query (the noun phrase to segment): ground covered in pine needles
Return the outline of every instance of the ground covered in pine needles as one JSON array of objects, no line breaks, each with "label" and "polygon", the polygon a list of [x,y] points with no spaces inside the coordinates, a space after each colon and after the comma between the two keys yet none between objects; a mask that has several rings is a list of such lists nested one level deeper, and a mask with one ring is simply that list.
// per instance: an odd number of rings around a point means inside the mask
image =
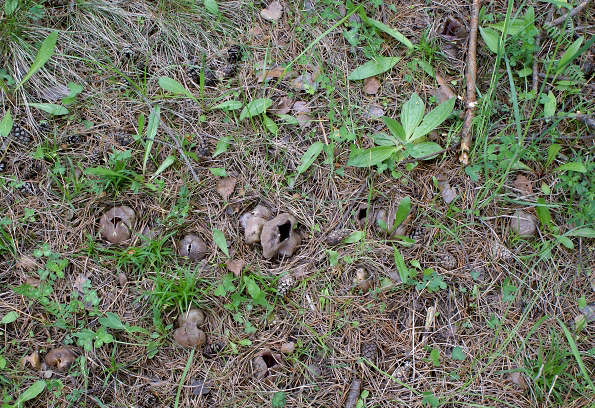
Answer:
[{"label": "ground covered in pine needles", "polygon": [[[561,23],[555,22],[568,11],[549,2],[485,2],[479,17],[477,64],[477,100],[469,165],[460,165],[458,148],[465,112],[467,52],[471,28],[471,2],[382,0],[357,6],[337,0],[272,2],[226,1],[44,1],[6,1],[0,23],[1,116],[12,118],[11,132],[2,138],[0,185],[1,382],[4,404],[28,406],[171,407],[186,406],[225,407],[548,406],[585,407],[593,404],[595,364],[595,255],[593,245],[593,170],[594,47],[587,42],[594,34],[595,9],[589,4]],[[415,92],[430,109],[452,96],[459,97],[451,115],[427,137],[444,149],[427,161],[404,156],[368,167],[347,165],[361,149],[373,147],[378,132],[389,133],[383,115],[399,120],[402,106]],[[290,232],[280,225],[274,232],[297,235],[300,242],[292,255],[263,257],[263,244],[247,244],[241,216],[259,205],[294,217]],[[204,311],[204,345],[182,348],[172,337],[190,307]],[[102,233],[102,214],[117,206],[129,206],[137,217],[122,227],[131,237],[111,244]],[[347,79],[357,68],[378,57],[401,57],[393,67],[360,80]],[[54,53],[45,64],[18,88],[50,33],[58,32]],[[179,255],[185,235],[194,234],[206,244],[194,260]],[[376,217],[381,210],[403,219],[395,234],[386,234]],[[519,210],[529,219],[529,233],[513,229]],[[505,52],[489,40],[506,38]],[[412,42],[398,41],[391,28]],[[49,351],[62,347],[57,362]],[[111,219],[114,224],[125,222],[120,214]],[[512,31],[501,35],[507,21]]]}]

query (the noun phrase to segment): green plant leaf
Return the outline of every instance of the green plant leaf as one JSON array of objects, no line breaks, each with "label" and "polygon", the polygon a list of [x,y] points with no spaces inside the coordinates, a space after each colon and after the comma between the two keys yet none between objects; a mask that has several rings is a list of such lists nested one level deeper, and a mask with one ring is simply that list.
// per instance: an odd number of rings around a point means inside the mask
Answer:
[{"label": "green plant leaf", "polygon": [[102,318],[99,319],[99,323],[103,326],[109,328],[119,330],[125,330],[127,329],[126,325],[123,324],[120,318],[117,314],[110,312],[106,312],[106,317]]},{"label": "green plant leaf", "polygon": [[4,9],[6,17],[8,17],[12,15],[17,8],[19,3],[19,0],[6,0],[4,5]]},{"label": "green plant leaf", "polygon": [[348,75],[347,79],[355,81],[356,80],[362,80],[366,78],[378,75],[391,69],[401,58],[399,57],[379,57],[375,60],[371,60],[357,68]]},{"label": "green plant leaf", "polygon": [[261,98],[253,101],[247,104],[243,109],[240,114],[240,120],[243,120],[261,114],[267,110],[271,106],[273,102],[270,98]]},{"label": "green plant leaf", "polygon": [[89,175],[107,176],[124,177],[121,173],[118,172],[113,170],[100,167],[96,167],[94,168],[86,168],[83,172],[84,174]]},{"label": "green plant leaf", "polygon": [[[528,27],[527,23],[523,20],[517,19],[513,19],[508,21],[507,34],[511,35],[515,35],[523,31]],[[505,26],[506,20],[504,20],[494,24],[490,24],[489,27],[491,27],[502,32],[506,31],[505,30]]]},{"label": "green plant leaf", "polygon": [[208,11],[213,14],[219,14],[219,8],[217,2],[214,0],[203,0],[203,4]]},{"label": "green plant leaf", "polygon": [[159,123],[160,107],[158,106],[154,108],[154,111],[149,116],[147,128],[147,141],[145,147],[145,152],[143,160],[143,164],[142,169],[144,175],[146,172],[146,166],[149,159],[153,144],[156,136]]},{"label": "green plant leaf", "polygon": [[562,321],[558,318],[556,318],[563,330],[567,339],[573,354],[580,368],[581,373],[586,381],[590,386],[591,392],[595,392],[595,387],[581,357],[580,358],[580,353],[573,338],[571,333]]},{"label": "green plant leaf", "polygon": [[414,46],[410,40],[409,40],[402,34],[398,31],[381,22],[371,18],[367,18],[366,21],[369,24],[391,36],[411,50],[413,50]]},{"label": "green plant leaf", "polygon": [[385,133],[378,133],[370,136],[370,137],[374,143],[375,144],[379,146],[398,146],[402,145],[402,143],[392,136]]},{"label": "green plant leaf", "polygon": [[430,357],[434,366],[436,367],[440,367],[441,363],[440,362],[440,351],[437,349],[432,349],[430,353]]},{"label": "green plant leaf", "polygon": [[395,218],[392,226],[390,231],[394,231],[407,217],[409,213],[411,205],[411,199],[409,196],[405,196],[399,203],[397,210],[395,214]]},{"label": "green plant leaf", "polygon": [[209,168],[209,169],[213,175],[220,177],[226,177],[227,175],[227,173],[225,169],[223,168]]},{"label": "green plant leaf", "polygon": [[352,233],[347,237],[343,240],[343,243],[353,243],[358,242],[364,238],[365,236],[365,232],[361,231],[355,231]]},{"label": "green plant leaf", "polygon": [[280,114],[282,115],[278,115],[278,117],[288,124],[293,125],[299,125],[299,121],[294,117],[290,115],[286,114]]},{"label": "green plant leaf", "polygon": [[224,136],[219,139],[216,146],[215,150],[212,156],[214,158],[219,155],[225,152],[227,149],[229,145],[230,139],[231,141],[231,136]]},{"label": "green plant leaf", "polygon": [[452,350],[451,356],[454,360],[458,360],[461,361],[465,360],[466,356],[461,347],[459,346],[455,346]]},{"label": "green plant leaf", "polygon": [[279,391],[274,394],[274,395],[271,402],[273,408],[280,408],[285,407],[286,403],[286,396],[284,392],[283,391]]},{"label": "green plant leaf", "polygon": [[425,104],[415,92],[411,97],[402,107],[400,116],[401,120],[401,123],[405,133],[405,140],[410,142],[412,135],[421,122],[425,112]]},{"label": "green plant leaf", "polygon": [[18,313],[15,311],[11,311],[4,315],[0,322],[0,324],[8,324],[13,322],[17,320],[18,316]]},{"label": "green plant leaf", "polygon": [[551,220],[551,214],[548,206],[543,198],[539,197],[537,200],[536,212],[539,220],[540,220],[541,224],[545,226],[548,231],[553,231],[553,226]]},{"label": "green plant leaf", "polygon": [[13,125],[13,121],[11,116],[10,109],[8,109],[0,122],[0,136],[4,137],[8,136],[8,135],[12,129]]},{"label": "green plant leaf", "polygon": [[48,103],[27,103],[27,106],[29,106],[37,108],[42,110],[52,115],[58,116],[65,115],[69,113],[68,109],[60,105]]},{"label": "green plant leaf", "polygon": [[554,169],[553,171],[564,171],[568,170],[569,171],[573,171],[582,173],[586,173],[587,171],[586,167],[582,163],[572,162],[568,162]]},{"label": "green plant leaf", "polygon": [[175,156],[173,155],[168,155],[170,156],[166,157],[162,163],[157,169],[154,173],[149,180],[152,180],[169,167],[175,162]]},{"label": "green plant leaf", "polygon": [[213,228],[212,231],[213,235],[213,239],[216,244],[227,257],[229,257],[229,251],[224,233],[220,230],[216,228]]},{"label": "green plant leaf", "polygon": [[563,71],[567,64],[569,64],[579,49],[581,45],[584,40],[584,36],[581,36],[571,44],[567,50],[564,53],[558,62],[557,68],[556,70],[556,74],[560,74]]},{"label": "green plant leaf", "polygon": [[[423,142],[414,146],[409,152],[413,158],[418,158],[426,156],[433,153],[436,153],[442,150],[441,146],[434,142]],[[425,160],[429,160],[436,156],[432,156],[430,157],[426,157]]]},{"label": "green plant leaf", "polygon": [[42,393],[45,389],[47,385],[46,381],[40,380],[34,383],[25,390],[18,398],[15,403],[15,407],[21,407],[24,402],[29,401],[35,398]]},{"label": "green plant leaf", "polygon": [[28,72],[14,90],[15,92],[33,75],[50,59],[54,52],[54,49],[57,41],[58,35],[58,31],[54,31],[49,34],[42,44],[37,55]]},{"label": "green plant leaf", "polygon": [[404,145],[406,142],[406,136],[405,131],[400,123],[393,119],[385,116],[382,117],[382,118],[384,122],[394,137],[398,138]]},{"label": "green plant leaf", "polygon": [[419,126],[414,131],[408,142],[416,140],[426,135],[439,126],[449,117],[453,110],[457,98],[452,98],[439,105],[427,114]]},{"label": "green plant leaf", "polygon": [[483,27],[479,27],[480,32],[483,39],[488,48],[495,54],[499,54],[503,53],[504,49],[504,44],[502,40],[501,36],[498,32],[493,29],[488,27],[484,28]]},{"label": "green plant leaf", "polygon": [[402,283],[407,283],[409,279],[409,274],[410,276],[409,270],[406,265],[403,257],[399,250],[395,247],[394,248],[394,256],[396,267],[397,270],[401,279]]},{"label": "green plant leaf", "polygon": [[565,236],[558,235],[554,234],[552,234],[556,239],[556,241],[560,243],[565,247],[569,249],[574,249],[574,245],[572,241],[568,238]]},{"label": "green plant leaf", "polygon": [[228,111],[240,109],[243,105],[242,102],[234,100],[230,100],[219,104],[212,107],[211,110],[215,109],[219,109]]},{"label": "green plant leaf", "polygon": [[574,230],[572,230],[564,234],[564,236],[580,237],[595,238],[595,229],[586,227],[582,227]]},{"label": "green plant leaf", "polygon": [[550,117],[554,115],[556,110],[556,99],[552,91],[550,90],[547,95],[542,95],[540,102],[544,105],[544,117]]},{"label": "green plant leaf", "polygon": [[4,370],[6,366],[6,360],[1,354],[0,356],[0,370]]},{"label": "green plant leaf", "polygon": [[263,123],[268,130],[274,135],[278,135],[278,125],[269,117],[265,114],[263,114]]},{"label": "green plant leaf", "polygon": [[562,148],[562,146],[554,143],[549,146],[548,145],[547,154],[547,159],[546,163],[544,167],[547,168],[553,161],[557,155],[558,153]]},{"label": "green plant leaf", "polygon": [[325,143],[319,141],[313,143],[304,154],[300,160],[300,164],[296,170],[298,175],[304,173],[312,164],[316,159],[323,149]]},{"label": "green plant leaf", "polygon": [[352,159],[348,161],[347,165],[355,167],[370,167],[381,163],[385,160],[392,156],[397,150],[397,146],[381,146],[368,149],[362,151]]},{"label": "green plant leaf", "polygon": [[171,78],[163,76],[159,78],[158,83],[160,87],[169,92],[176,94],[181,94],[190,98],[195,99],[194,95],[189,91],[179,82]]}]

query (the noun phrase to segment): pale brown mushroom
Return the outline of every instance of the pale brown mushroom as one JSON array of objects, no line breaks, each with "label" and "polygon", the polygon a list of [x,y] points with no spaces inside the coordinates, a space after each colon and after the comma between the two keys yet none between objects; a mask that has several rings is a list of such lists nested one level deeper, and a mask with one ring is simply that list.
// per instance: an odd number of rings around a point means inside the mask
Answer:
[{"label": "pale brown mushroom", "polygon": [[205,316],[202,310],[196,308],[192,308],[184,315],[180,315],[177,320],[178,327],[183,327],[186,322],[190,322],[194,324],[198,327],[202,326],[205,320]]},{"label": "pale brown mushroom", "polygon": [[196,324],[188,320],[187,319],[183,326],[175,330],[173,337],[176,342],[183,347],[202,347],[206,342],[206,334],[201,330],[197,328]]},{"label": "pale brown mushroom", "polygon": [[180,256],[188,257],[191,261],[197,261],[203,259],[207,254],[207,247],[205,242],[201,238],[197,236],[192,234],[188,234],[180,241],[179,246],[178,252]]},{"label": "pale brown mushroom", "polygon": [[301,235],[292,230],[288,239],[283,242],[279,248],[279,254],[283,256],[290,257],[292,256],[297,248],[301,243]]},{"label": "pale brown mushroom", "polygon": [[67,370],[71,366],[75,359],[74,353],[65,347],[59,347],[51,350],[47,353],[44,359],[45,363],[49,366],[56,366],[59,371],[63,371]]},{"label": "pale brown mushroom", "polygon": [[257,205],[253,210],[242,215],[239,222],[244,230],[245,243],[252,244],[260,242],[262,229],[265,223],[270,219],[272,215],[269,209],[261,205]]},{"label": "pale brown mushroom", "polygon": [[112,243],[121,243],[129,239],[136,219],[136,216],[134,210],[127,206],[120,206],[118,207],[114,207],[103,214],[99,222],[102,236],[108,241]]},{"label": "pale brown mushroom", "polygon": [[283,213],[264,224],[261,236],[261,242],[263,249],[263,257],[266,259],[270,259],[278,253],[281,247],[291,236],[293,229],[296,224],[296,218],[287,213]]}]

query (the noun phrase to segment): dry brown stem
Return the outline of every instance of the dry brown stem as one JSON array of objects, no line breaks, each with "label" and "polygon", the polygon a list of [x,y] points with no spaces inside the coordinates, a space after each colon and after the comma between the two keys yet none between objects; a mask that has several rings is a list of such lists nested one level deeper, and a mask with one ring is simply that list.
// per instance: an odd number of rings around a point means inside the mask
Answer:
[{"label": "dry brown stem", "polygon": [[565,22],[568,18],[572,18],[582,11],[585,7],[589,4],[590,0],[585,0],[582,2],[569,12],[555,19],[548,24],[551,26],[556,26],[561,24]]},{"label": "dry brown stem", "polygon": [[470,34],[468,53],[467,58],[468,62],[467,71],[467,102],[465,119],[462,130],[460,162],[464,165],[468,165],[468,155],[471,143],[471,127],[474,116],[474,112],[476,103],[476,94],[475,89],[476,85],[477,65],[476,60],[477,44],[478,22],[479,12],[481,0],[474,0],[472,8]]},{"label": "dry brown stem", "polygon": [[345,404],[345,408],[355,408],[360,395],[361,385],[361,379],[355,378],[354,378],[351,384],[349,393]]}]

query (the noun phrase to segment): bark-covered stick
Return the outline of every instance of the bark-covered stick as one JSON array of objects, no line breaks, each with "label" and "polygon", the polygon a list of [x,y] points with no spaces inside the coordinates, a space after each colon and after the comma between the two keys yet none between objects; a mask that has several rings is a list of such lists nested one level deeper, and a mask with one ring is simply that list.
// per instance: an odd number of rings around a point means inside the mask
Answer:
[{"label": "bark-covered stick", "polygon": [[361,379],[355,378],[354,378],[351,384],[349,393],[345,404],[345,408],[355,408],[360,395],[361,387]]},{"label": "bark-covered stick", "polygon": [[467,89],[466,112],[465,118],[462,130],[461,143],[461,151],[460,162],[464,165],[468,165],[468,155],[471,144],[471,126],[473,121],[476,102],[476,78],[477,68],[476,59],[477,43],[478,23],[481,0],[474,0],[472,7],[470,34],[467,61]]}]

